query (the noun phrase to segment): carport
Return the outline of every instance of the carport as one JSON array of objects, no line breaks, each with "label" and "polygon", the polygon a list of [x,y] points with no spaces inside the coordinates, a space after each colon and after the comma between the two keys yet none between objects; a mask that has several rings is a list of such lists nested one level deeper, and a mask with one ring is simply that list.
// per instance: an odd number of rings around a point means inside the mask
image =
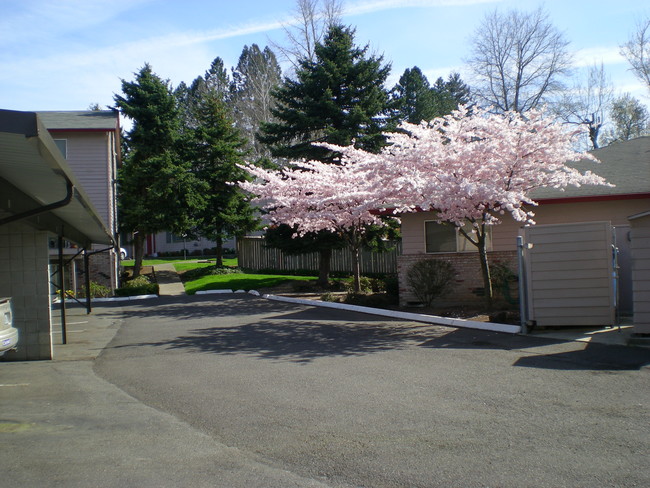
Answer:
[{"label": "carport", "polygon": [[[14,325],[20,332],[19,350],[8,352],[4,358],[12,360],[39,360],[52,358],[52,334],[49,253],[49,237],[56,236],[60,250],[64,240],[74,243],[82,250],[87,264],[89,253],[84,252],[94,243],[115,246],[113,240],[84,191],[77,182],[61,153],[36,113],[0,110],[0,296],[12,298]],[[65,341],[65,301],[62,301],[62,334]],[[64,269],[63,254],[59,251],[59,269]],[[55,283],[64,282],[59,275]]]}]

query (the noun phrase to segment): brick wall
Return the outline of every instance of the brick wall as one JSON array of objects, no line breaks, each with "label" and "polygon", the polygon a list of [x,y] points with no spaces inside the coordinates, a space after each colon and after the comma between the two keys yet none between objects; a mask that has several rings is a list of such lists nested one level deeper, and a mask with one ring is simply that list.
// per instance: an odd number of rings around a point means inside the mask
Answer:
[{"label": "brick wall", "polygon": [[[89,259],[89,264],[90,280],[113,289],[117,286],[117,278],[115,269],[116,257],[115,253],[112,250],[91,255]],[[83,259],[79,268],[83,270]]]},{"label": "brick wall", "polygon": [[52,358],[52,345],[48,264],[49,254],[47,233],[38,231],[22,224],[8,224],[0,227],[0,296],[12,298],[13,318],[14,327],[19,330],[18,351],[8,351],[3,359],[20,361],[25,360],[46,360]]},{"label": "brick wall", "polygon": [[[417,261],[429,259],[438,259],[450,262],[456,271],[456,276],[451,293],[435,302],[443,306],[467,305],[484,303],[483,294],[483,283],[478,254],[465,252],[463,253],[448,253],[431,255],[421,254],[408,254],[399,256],[397,264],[399,283],[400,305],[405,306],[416,303],[419,301],[406,282],[406,275],[411,266]],[[517,275],[518,269],[516,251],[497,251],[488,253],[488,260],[490,264],[500,263],[506,266]],[[509,288],[511,301],[517,299],[517,289],[516,283]],[[494,290],[496,302],[508,302],[499,290]]]}]

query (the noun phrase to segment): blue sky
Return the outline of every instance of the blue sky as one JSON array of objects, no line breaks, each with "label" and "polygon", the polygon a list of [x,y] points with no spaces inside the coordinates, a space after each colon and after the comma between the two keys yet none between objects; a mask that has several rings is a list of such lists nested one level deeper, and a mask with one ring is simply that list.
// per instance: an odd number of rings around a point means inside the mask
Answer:
[{"label": "blue sky", "polygon": [[[93,103],[112,106],[114,93],[120,92],[120,79],[133,80],[133,74],[148,61],[157,74],[177,86],[181,81],[190,82],[205,71],[216,56],[220,56],[229,67],[235,65],[243,47],[255,43],[262,46],[285,41],[281,25],[291,19],[295,0],[0,0],[0,108],[18,110],[83,110]],[[343,22],[356,27],[358,44],[369,44],[371,49],[392,64],[391,87],[405,69],[418,65],[433,82],[437,76],[446,77],[452,70],[467,75],[463,60],[469,55],[471,37],[486,12],[515,8],[530,11],[543,4],[555,26],[565,34],[575,55],[576,71],[602,61],[618,92],[629,92],[649,105],[650,92],[630,74],[628,63],[619,55],[619,46],[628,39],[638,20],[650,15],[650,4],[645,0],[547,0],[543,2],[522,0],[347,0]]]}]

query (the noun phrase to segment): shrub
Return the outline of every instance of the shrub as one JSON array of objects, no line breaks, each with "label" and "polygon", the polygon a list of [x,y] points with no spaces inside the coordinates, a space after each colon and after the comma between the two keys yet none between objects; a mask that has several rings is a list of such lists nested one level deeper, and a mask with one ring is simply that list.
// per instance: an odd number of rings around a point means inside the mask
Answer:
[{"label": "shrub", "polygon": [[210,266],[192,269],[185,271],[182,275],[183,281],[192,281],[196,280],[205,276],[214,275],[218,275],[235,274],[242,273],[241,269],[237,268],[227,267],[220,267],[216,266]]},{"label": "shrub", "polygon": [[511,285],[518,283],[518,275],[503,263],[490,263],[490,273],[494,292],[502,296],[509,304],[513,305],[518,303],[517,298],[512,295]]},{"label": "shrub", "polygon": [[[111,294],[111,290],[109,287],[99,284],[95,282],[91,281],[90,284],[90,294],[91,298],[100,298],[109,297]],[[84,298],[87,296],[86,293],[85,286],[82,286],[79,291],[77,295],[80,298]]]},{"label": "shrub", "polygon": [[[365,276],[360,276],[360,293],[379,293],[385,291],[385,284],[383,279]],[[354,292],[354,278],[349,279],[345,280],[345,287],[346,291],[350,292]]]},{"label": "shrub", "polygon": [[159,287],[157,283],[152,283],[146,276],[142,275],[125,282],[122,287],[115,290],[115,296],[134,296],[141,295],[158,294]]},{"label": "shrub", "polygon": [[375,294],[353,293],[348,293],[345,297],[343,301],[347,304],[376,308],[388,308],[396,304],[395,300],[383,293]]},{"label": "shrub", "polygon": [[419,261],[412,265],[407,272],[406,277],[406,282],[418,299],[429,307],[435,299],[444,295],[450,291],[455,274],[455,270],[449,262],[435,259],[428,259]]},{"label": "shrub", "polygon": [[389,274],[384,277],[383,280],[384,289],[387,294],[392,297],[399,297],[399,282],[397,274]]}]

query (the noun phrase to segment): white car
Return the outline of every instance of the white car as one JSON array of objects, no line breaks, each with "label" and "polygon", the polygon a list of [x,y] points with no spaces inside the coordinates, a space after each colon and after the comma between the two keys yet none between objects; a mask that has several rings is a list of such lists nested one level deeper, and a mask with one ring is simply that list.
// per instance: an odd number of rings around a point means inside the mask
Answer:
[{"label": "white car", "polygon": [[0,356],[4,355],[8,350],[15,349],[17,345],[19,336],[17,329],[13,328],[11,301],[11,298],[0,298]]},{"label": "white car", "polygon": [[120,259],[123,260],[127,259],[128,255],[128,254],[125,248],[120,248]]}]

